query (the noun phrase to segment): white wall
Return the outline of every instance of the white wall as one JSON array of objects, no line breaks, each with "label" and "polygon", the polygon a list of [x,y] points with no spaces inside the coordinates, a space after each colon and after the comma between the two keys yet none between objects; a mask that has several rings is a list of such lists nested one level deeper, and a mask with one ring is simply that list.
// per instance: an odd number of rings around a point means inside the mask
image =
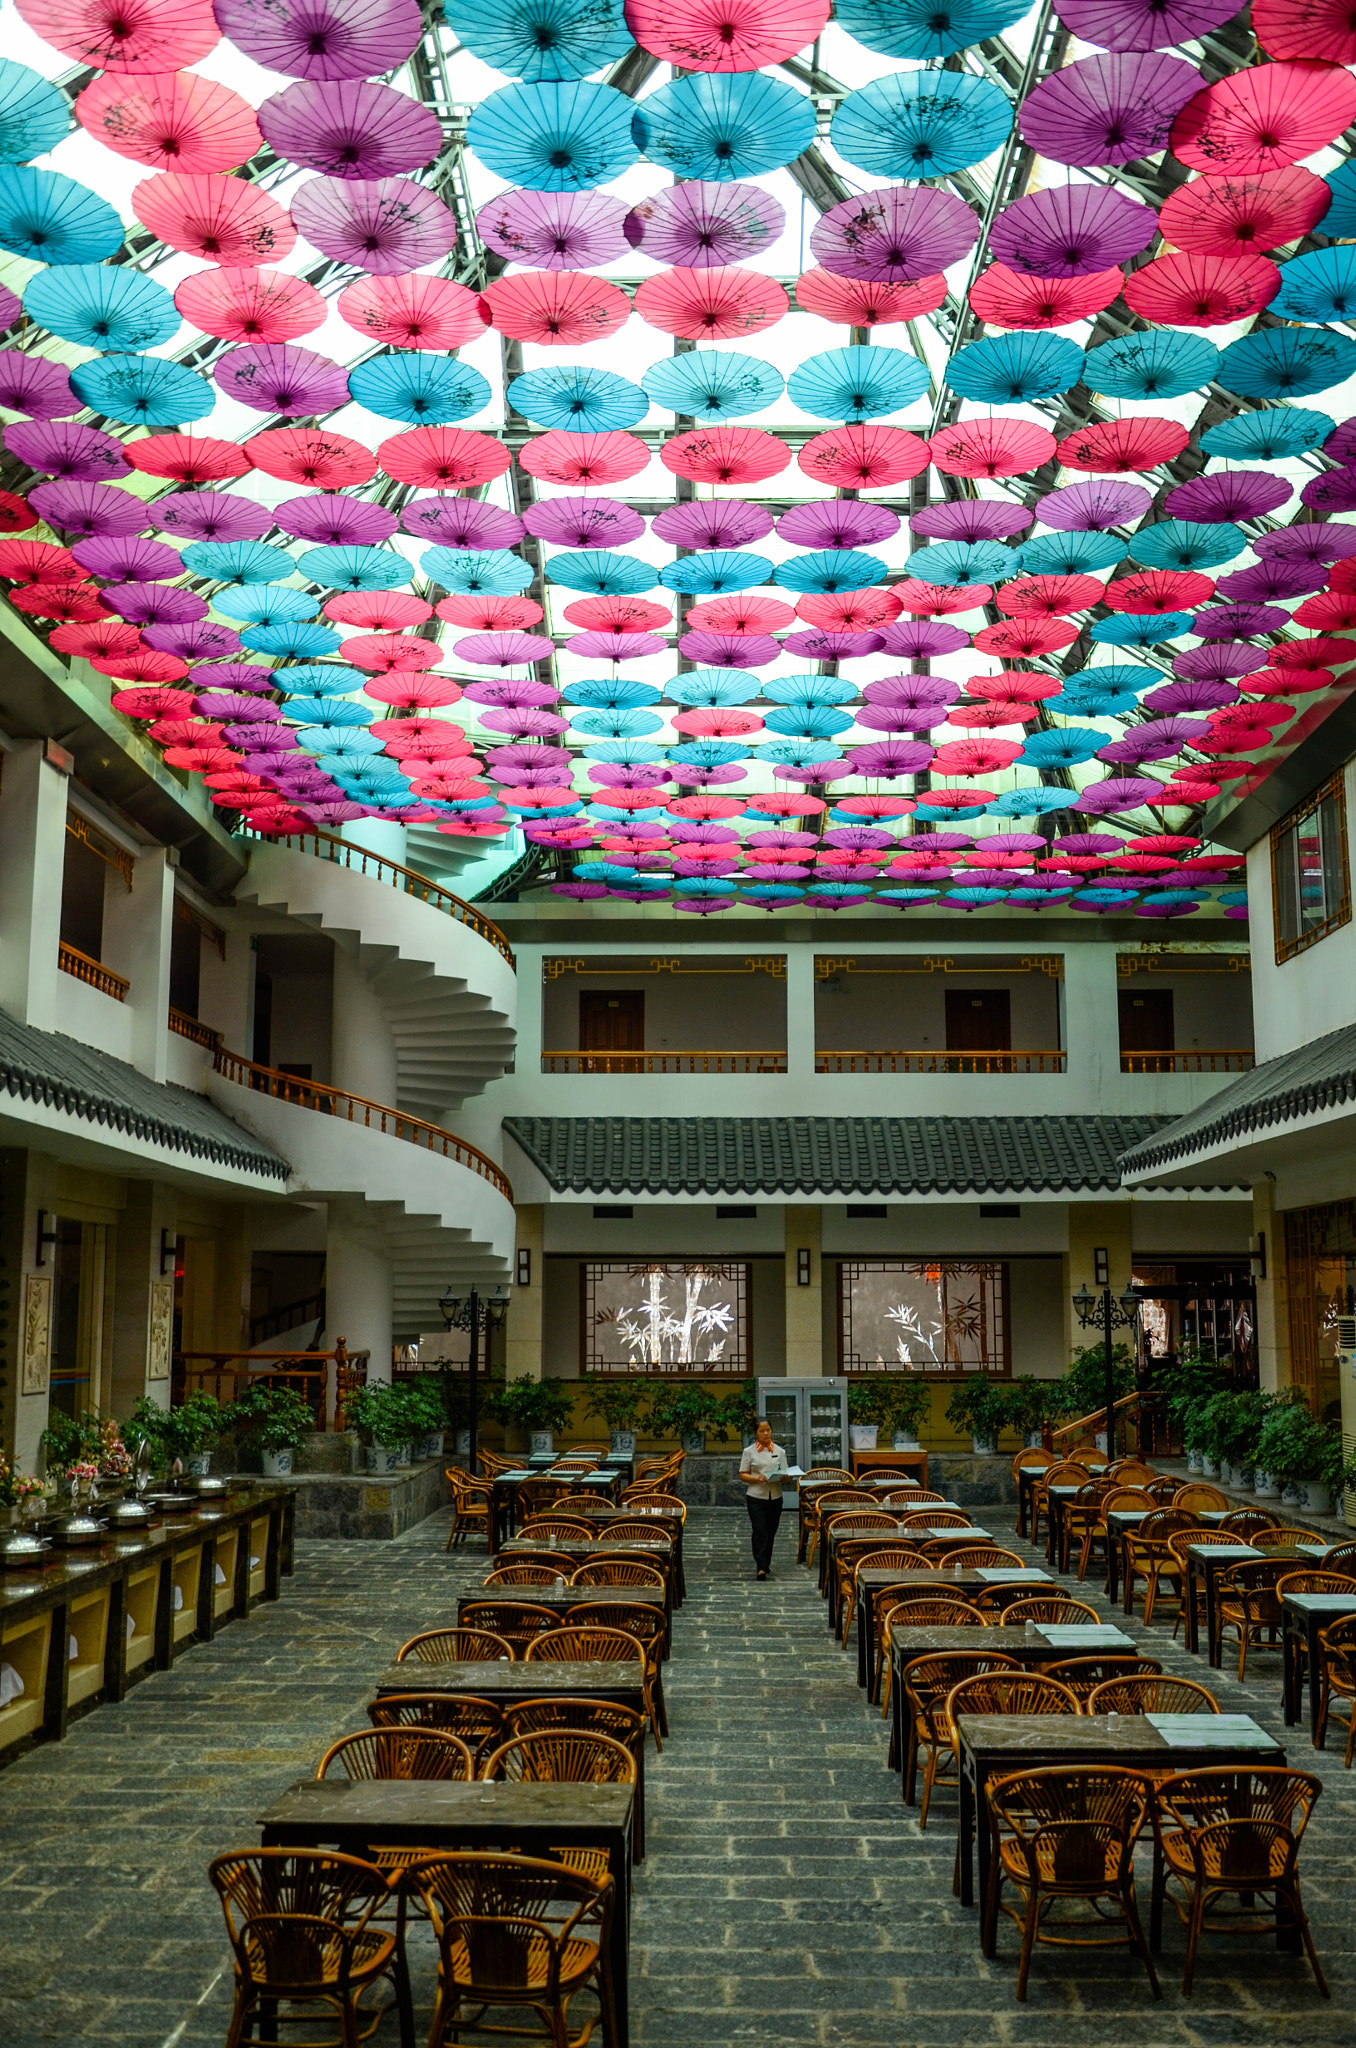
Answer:
[{"label": "white wall", "polygon": [[[1356,918],[1281,965],[1276,963],[1269,834],[1248,851],[1248,886],[1253,947],[1254,1020],[1258,1061],[1272,1058],[1356,1021]],[[1356,873],[1356,762],[1348,762],[1344,772],[1350,868]]]}]

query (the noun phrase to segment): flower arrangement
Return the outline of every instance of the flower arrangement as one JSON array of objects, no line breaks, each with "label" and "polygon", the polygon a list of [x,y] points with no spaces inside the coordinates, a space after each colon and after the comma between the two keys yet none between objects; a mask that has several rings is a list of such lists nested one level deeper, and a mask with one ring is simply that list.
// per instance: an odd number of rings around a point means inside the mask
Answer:
[{"label": "flower arrangement", "polygon": [[30,1500],[43,1494],[45,1490],[42,1480],[21,1473],[15,1464],[0,1453],[0,1508],[23,1507]]},{"label": "flower arrangement", "polygon": [[99,1464],[101,1472],[106,1475],[119,1478],[126,1477],[133,1469],[133,1458],[123,1439],[119,1423],[113,1418],[108,1417],[100,1419],[100,1439]]}]

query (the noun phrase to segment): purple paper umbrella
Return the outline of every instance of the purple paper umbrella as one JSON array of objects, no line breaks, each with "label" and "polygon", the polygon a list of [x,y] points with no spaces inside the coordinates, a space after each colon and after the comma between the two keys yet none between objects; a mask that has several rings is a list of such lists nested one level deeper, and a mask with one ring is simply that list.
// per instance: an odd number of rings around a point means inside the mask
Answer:
[{"label": "purple paper umbrella", "polygon": [[1204,640],[1228,640],[1248,638],[1282,630],[1289,622],[1289,613],[1280,607],[1257,604],[1228,604],[1204,609],[1195,613],[1192,632]]},{"label": "purple paper umbrella", "polygon": [[438,542],[448,547],[478,551],[512,547],[523,539],[524,522],[515,514],[477,501],[450,496],[444,497],[416,498],[405,504],[400,515],[400,529],[413,536]]},{"label": "purple paper umbrella", "polygon": [[[656,762],[631,763],[590,762],[588,768],[589,777],[594,784],[603,787],[626,788],[643,788],[665,783],[671,779],[671,773],[666,765]],[[646,826],[643,836],[654,837],[660,828]]]},{"label": "purple paper umbrella", "polygon": [[654,517],[651,529],[655,537],[670,545],[697,550],[736,548],[761,539],[773,531],[775,518],[763,507],[735,499],[713,500],[676,504]]},{"label": "purple paper umbrella", "polygon": [[1171,716],[1221,709],[1239,702],[1240,692],[1233,684],[1221,680],[1205,678],[1181,678],[1157,687],[1146,694],[1142,701],[1146,708],[1158,715]]},{"label": "purple paper umbrella", "polygon": [[1225,470],[1213,474],[1197,476],[1169,491],[1164,501],[1165,509],[1172,518],[1209,523],[1259,518],[1285,504],[1293,494],[1293,486],[1282,477],[1268,470]]},{"label": "purple paper umbrella", "polygon": [[273,517],[280,528],[298,539],[324,545],[378,545],[390,538],[397,528],[397,517],[380,506],[338,493],[320,493],[286,501],[275,508]]},{"label": "purple paper umbrella", "polygon": [[794,506],[777,521],[776,531],[779,538],[795,546],[823,550],[861,547],[888,540],[898,533],[901,523],[898,515],[887,507],[871,502],[829,499]]},{"label": "purple paper umbrella", "polygon": [[1047,77],[1026,99],[1020,111],[1020,132],[1029,146],[1053,161],[1085,167],[1114,166],[1153,155],[1166,148],[1175,116],[1205,84],[1200,71],[1183,59],[1155,52],[1109,53],[1080,59]]},{"label": "purple paper umbrella", "polygon": [[375,814],[370,807],[345,799],[335,801],[309,802],[302,806],[316,824],[341,824],[355,821]]},{"label": "purple paper umbrella", "polygon": [[931,764],[935,750],[925,742],[891,739],[852,748],[847,757],[851,765],[849,772],[859,776],[892,779],[921,772]]},{"label": "purple paper umbrella", "polygon": [[819,263],[834,274],[874,282],[911,283],[936,274],[969,252],[978,238],[979,222],[973,210],[953,194],[934,187],[899,186],[871,189],[838,204],[825,213],[811,235],[811,249]]},{"label": "purple paper umbrella", "polygon": [[1280,559],[1312,567],[1328,565],[1356,554],[1356,528],[1325,522],[1292,526],[1266,533],[1254,542],[1254,552],[1264,560]]},{"label": "purple paper umbrella", "polygon": [[582,270],[608,263],[627,253],[626,206],[610,195],[599,191],[559,192],[511,190],[501,194],[480,209],[475,219],[483,243],[507,260],[542,270]]},{"label": "purple paper umbrella", "polygon": [[454,652],[459,658],[477,666],[504,668],[532,663],[545,658],[553,652],[553,642],[545,636],[514,632],[472,634],[454,644]]},{"label": "purple paper umbrella", "polygon": [[616,548],[638,538],[644,530],[644,519],[626,505],[608,498],[591,499],[581,496],[562,496],[534,504],[524,512],[523,524],[532,535],[558,546],[573,548]]},{"label": "purple paper umbrella", "polygon": [[565,643],[568,651],[584,659],[619,663],[652,656],[667,651],[667,642],[654,634],[627,634],[587,631],[573,635]]},{"label": "purple paper umbrella", "polygon": [[30,508],[50,524],[73,537],[138,534],[148,523],[149,509],[140,499],[113,485],[62,479],[38,485],[27,493]]},{"label": "purple paper umbrella", "polygon": [[271,717],[272,707],[267,702],[244,693],[210,690],[194,698],[194,710],[198,715],[211,719],[249,725],[255,725]]},{"label": "purple paper umbrella", "polygon": [[373,275],[395,275],[437,262],[447,255],[456,240],[456,224],[446,206],[427,188],[407,178],[351,179],[316,178],[301,186],[292,197],[290,209],[294,223],[306,240],[331,260],[353,265]]},{"label": "purple paper umbrella", "polygon": [[1304,486],[1301,493],[1301,501],[1310,508],[1330,514],[1348,512],[1356,509],[1356,467],[1346,466],[1312,478]]},{"label": "purple paper umbrella", "polygon": [[185,491],[166,496],[147,508],[150,524],[189,540],[241,541],[262,539],[274,523],[272,512],[248,499],[228,493],[211,491]]},{"label": "purple paper umbrella", "polygon": [[810,660],[841,661],[860,658],[883,650],[886,644],[881,633],[876,631],[857,633],[835,633],[816,630],[788,632],[782,644],[785,650]]},{"label": "purple paper umbrella", "polygon": [[695,764],[675,764],[671,771],[671,778],[676,784],[697,788],[704,788],[746,780],[746,769],[736,763],[727,763],[712,767],[700,767]]},{"label": "purple paper umbrella", "polygon": [[386,85],[360,77],[322,83],[300,81],[261,103],[257,116],[262,135],[278,155],[295,164],[340,179],[379,179],[421,169],[439,154],[442,133],[437,117],[418,101]]},{"label": "purple paper umbrella", "polygon": [[1119,836],[1103,833],[1074,833],[1059,837],[1052,844],[1057,852],[1079,857],[1094,857],[1104,854],[1111,854],[1121,849],[1124,843]]},{"label": "purple paper umbrella", "polygon": [[286,417],[309,417],[341,408],[349,400],[347,373],[329,358],[291,344],[247,344],[230,350],[214,365],[213,374],[223,393],[254,410]]},{"label": "purple paper umbrella", "polygon": [[21,300],[7,288],[0,285],[0,331],[6,331],[19,323],[23,317],[23,308]]},{"label": "purple paper umbrella", "polygon": [[1273,556],[1218,580],[1215,594],[1232,602],[1256,603],[1287,602],[1326,588],[1326,574],[1322,568]]},{"label": "purple paper umbrella", "polygon": [[1142,516],[1152,503],[1153,493],[1146,487],[1113,478],[1105,478],[1063,486],[1038,499],[1034,510],[1044,524],[1057,531],[1103,531],[1132,522]]},{"label": "purple paper umbrella", "polygon": [[192,591],[140,581],[106,585],[100,593],[103,603],[118,616],[131,623],[142,625],[195,621],[206,616],[208,609],[207,601]]},{"label": "purple paper umbrella", "polygon": [[1269,665],[1267,649],[1231,641],[1215,641],[1183,652],[1174,659],[1173,671],[1176,676],[1194,679],[1227,680],[1258,672]]},{"label": "purple paper umbrella", "polygon": [[1155,779],[1139,777],[1112,777],[1100,783],[1093,784],[1081,791],[1074,800],[1072,807],[1087,814],[1098,815],[1135,810],[1158,793],[1162,785]]},{"label": "purple paper umbrella", "polygon": [[1038,834],[1001,831],[984,836],[976,842],[980,849],[991,857],[1000,853],[1044,854],[1048,849],[1044,838]]},{"label": "purple paper umbrella", "polygon": [[914,532],[932,538],[964,541],[1002,541],[1031,526],[1034,514],[1026,508],[989,499],[972,498],[926,506],[910,518],[909,525]]},{"label": "purple paper umbrella", "polygon": [[888,704],[922,712],[936,707],[939,723],[945,715],[945,707],[959,700],[963,686],[948,679],[926,675],[900,674],[879,679],[867,685],[863,694],[867,703]]},{"label": "purple paper umbrella", "polygon": [[1348,419],[1339,424],[1322,445],[1322,451],[1332,462],[1343,465],[1356,462],[1356,419]]},{"label": "purple paper umbrella", "polygon": [[318,80],[340,80],[390,72],[411,55],[423,30],[418,0],[215,0],[215,14],[222,33],[260,65],[283,74]]},{"label": "purple paper umbrella", "polygon": [[736,636],[695,630],[681,636],[678,644],[679,652],[697,665],[749,669],[763,667],[776,660],[781,652],[780,644],[769,635]]},{"label": "purple paper umbrella", "polygon": [[89,573],[114,579],[119,582],[131,581],[146,582],[177,577],[183,573],[183,564],[177,550],[148,538],[108,536],[96,536],[77,541],[70,550],[78,564]]},{"label": "purple paper umbrella", "polygon": [[946,721],[947,706],[938,700],[929,698],[921,701],[897,700],[883,700],[862,705],[854,711],[855,722],[864,729],[892,734],[906,733],[927,734]]},{"label": "purple paper umbrella", "polygon": [[897,658],[924,659],[955,652],[970,644],[970,636],[962,629],[942,620],[906,617],[880,628],[885,652]]},{"label": "purple paper umbrella", "polygon": [[476,678],[466,684],[462,695],[469,702],[503,708],[538,707],[557,702],[560,696],[560,690],[553,685],[526,678],[499,677],[495,678]]},{"label": "purple paper umbrella", "polygon": [[771,772],[776,779],[799,782],[809,785],[825,785],[854,772],[845,756],[837,756],[807,764],[783,763],[774,763]]},{"label": "purple paper umbrella", "polygon": [[30,418],[46,420],[70,416],[82,409],[82,401],[72,392],[67,371],[59,364],[15,350],[0,351],[0,405]]},{"label": "purple paper umbrella", "polygon": [[1151,51],[1169,48],[1195,39],[1227,22],[1237,10],[1226,0],[1061,0],[1058,12],[1063,23],[1079,40],[1115,51]]},{"label": "purple paper umbrella", "polygon": [[1091,184],[1072,184],[1027,194],[1006,207],[995,220],[989,238],[993,254],[1013,270],[1043,278],[1083,276],[1121,264],[1147,247],[1159,229],[1153,209],[1110,187]]},{"label": "purple paper umbrella", "polygon": [[625,234],[629,243],[660,263],[689,268],[735,265],[764,253],[779,236],[785,223],[784,210],[772,195],[753,183],[697,181],[672,186],[640,202],[626,217]]},{"label": "purple paper umbrella", "polygon": [[[262,692],[271,690],[276,680],[274,671],[246,662],[229,662],[209,669],[189,671],[188,685],[198,688],[217,688],[248,692]],[[157,627],[156,631],[170,630]]]},{"label": "purple paper umbrella", "polygon": [[[1172,757],[1179,753],[1184,745],[1196,743],[1206,734],[1206,728],[1203,721],[1178,718],[1157,721],[1138,727],[1099,750],[1096,758],[1105,762],[1135,766]],[[1179,738],[1172,728],[1186,728]]]},{"label": "purple paper umbrella", "polygon": [[[233,628],[205,620],[158,624],[144,628],[143,637],[147,645],[158,650],[175,654],[186,660],[211,663],[225,661],[243,652],[240,636]],[[211,680],[211,687],[238,687],[219,684],[215,673]]]},{"label": "purple paper umbrella", "polygon": [[7,450],[21,462],[52,477],[80,482],[103,482],[128,475],[128,466],[121,444],[115,438],[92,427],[61,419],[29,419],[5,427],[3,437]]},{"label": "purple paper umbrella", "polygon": [[526,736],[553,737],[565,733],[569,722],[558,715],[539,708],[523,707],[517,708],[489,709],[480,714],[479,722],[486,729],[519,737]]}]

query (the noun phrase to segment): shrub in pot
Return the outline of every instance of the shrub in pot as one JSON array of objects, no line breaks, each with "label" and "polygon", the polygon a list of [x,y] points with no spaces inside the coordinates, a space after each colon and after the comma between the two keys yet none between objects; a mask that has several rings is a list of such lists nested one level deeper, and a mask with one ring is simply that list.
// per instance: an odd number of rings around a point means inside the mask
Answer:
[{"label": "shrub in pot", "polygon": [[1332,1483],[1340,1477],[1343,1464],[1339,1433],[1314,1419],[1299,1390],[1291,1389],[1289,1395],[1276,1400],[1262,1430],[1257,1451],[1257,1465],[1281,1485],[1283,1499],[1293,1490],[1296,1505],[1303,1504],[1309,1512],[1324,1513],[1330,1511]]},{"label": "shrub in pot", "polygon": [[362,1386],[346,1404],[346,1420],[349,1427],[355,1430],[365,1448],[367,1469],[374,1474],[388,1475],[394,1472],[399,1461],[400,1436],[405,1420],[396,1390],[388,1384],[379,1382]]},{"label": "shrub in pot", "polygon": [[45,1469],[49,1479],[65,1478],[76,1465],[98,1465],[101,1444],[101,1418],[92,1411],[78,1420],[51,1411],[48,1422],[38,1441],[45,1455]]},{"label": "shrub in pot", "polygon": [[1023,1374],[1010,1382],[1006,1397],[1006,1422],[1022,1436],[1024,1448],[1039,1448],[1042,1440],[1042,1427],[1050,1412],[1050,1399],[1053,1383]]},{"label": "shrub in pot", "polygon": [[162,1426],[165,1448],[171,1460],[180,1459],[190,1476],[204,1477],[210,1469],[211,1446],[221,1433],[224,1425],[224,1412],[219,1402],[210,1394],[200,1392],[187,1395],[181,1403],[167,1412]]},{"label": "shrub in pot", "polygon": [[649,1402],[650,1389],[645,1379],[638,1375],[626,1375],[592,1381],[586,1400],[586,1413],[604,1421],[608,1427],[611,1451],[620,1458],[634,1458],[640,1421]]},{"label": "shrub in pot", "polygon": [[890,1430],[892,1447],[896,1450],[914,1450],[922,1448],[917,1433],[931,1406],[931,1389],[921,1374],[899,1373],[886,1375],[882,1387],[883,1425]]},{"label": "shrub in pot", "polygon": [[997,1386],[983,1373],[965,1381],[953,1390],[946,1408],[946,1417],[954,1428],[971,1436],[975,1456],[991,1456],[995,1454],[999,1436],[1007,1417],[1007,1390]]},{"label": "shrub in pot", "polygon": [[720,1405],[728,1427],[733,1432],[737,1432],[743,1447],[754,1441],[757,1417],[757,1390],[755,1377],[749,1376],[735,1389],[721,1399]]},{"label": "shrub in pot", "polygon": [[1267,1415],[1272,1404],[1270,1397],[1258,1391],[1243,1391],[1215,1396],[1214,1401],[1219,1403],[1218,1439],[1222,1464],[1228,1469],[1230,1483],[1250,1489],[1254,1482],[1255,1456]]},{"label": "shrub in pot", "polygon": [[559,1381],[518,1378],[497,1387],[485,1402],[486,1413],[493,1419],[527,1432],[533,1452],[552,1450],[555,1430],[566,1428],[572,1419],[574,1406],[572,1398]]},{"label": "shrub in pot", "polygon": [[400,1387],[405,1396],[413,1433],[414,1454],[422,1459],[437,1458],[442,1454],[446,1415],[445,1395],[442,1376],[435,1372],[406,1379]]},{"label": "shrub in pot", "polygon": [[880,1379],[874,1377],[855,1379],[848,1386],[849,1447],[854,1451],[876,1450],[880,1425],[885,1415],[885,1395]]},{"label": "shrub in pot", "polygon": [[652,1434],[676,1436],[687,1455],[699,1455],[704,1453],[707,1435],[712,1435],[723,1443],[729,1437],[729,1414],[724,1402],[706,1387],[690,1382],[663,1383],[651,1397],[647,1425]]},{"label": "shrub in pot", "polygon": [[268,1387],[258,1380],[243,1391],[225,1412],[224,1424],[260,1452],[265,1478],[278,1478],[292,1475],[295,1453],[306,1435],[314,1430],[314,1419],[306,1401],[288,1386]]}]

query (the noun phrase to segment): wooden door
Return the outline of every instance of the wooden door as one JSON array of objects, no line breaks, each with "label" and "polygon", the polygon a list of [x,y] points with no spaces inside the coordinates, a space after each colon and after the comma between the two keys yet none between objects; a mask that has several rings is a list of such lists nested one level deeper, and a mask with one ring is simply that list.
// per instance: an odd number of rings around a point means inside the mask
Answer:
[{"label": "wooden door", "polygon": [[580,993],[579,1026],[579,1047],[581,1051],[616,1052],[638,1052],[644,1050],[644,991],[587,990]]},{"label": "wooden door", "polygon": [[1009,991],[1001,989],[983,990],[947,990],[945,996],[946,1041],[947,1051],[1005,1051],[1011,1049],[1011,1007]]},{"label": "wooden door", "polygon": [[1172,1051],[1175,1046],[1173,991],[1160,989],[1140,991],[1121,990],[1118,997],[1120,1049],[1123,1054]]}]

